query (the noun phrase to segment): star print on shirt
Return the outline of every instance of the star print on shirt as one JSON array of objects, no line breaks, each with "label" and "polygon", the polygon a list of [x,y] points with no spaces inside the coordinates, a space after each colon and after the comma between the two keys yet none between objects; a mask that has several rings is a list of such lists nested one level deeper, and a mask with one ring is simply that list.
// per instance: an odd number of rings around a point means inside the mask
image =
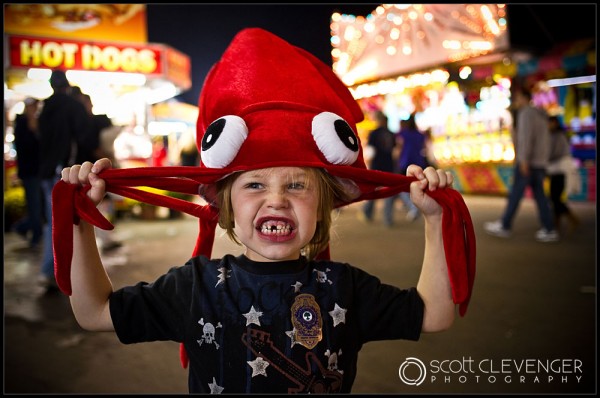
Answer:
[{"label": "star print on shirt", "polygon": [[220,283],[224,283],[226,278],[229,278],[230,276],[231,271],[224,267],[222,267],[218,269],[220,272],[220,274],[218,276],[218,280],[215,286],[216,288]]},{"label": "star print on shirt", "polygon": [[294,284],[290,286],[294,287],[294,292],[297,293],[301,290],[299,289],[304,285],[300,282],[298,281]]},{"label": "star print on shirt", "polygon": [[267,376],[266,369],[269,365],[269,363],[262,358],[261,357],[257,357],[254,361],[247,361],[248,365],[252,368],[252,377],[259,375]]},{"label": "star print on shirt", "polygon": [[333,319],[333,323],[334,327],[336,326],[340,323],[345,323],[345,315],[347,311],[347,310],[342,308],[336,303],[335,302],[334,310],[330,311],[329,313]]},{"label": "star print on shirt", "polygon": [[297,340],[296,339],[296,330],[294,327],[292,330],[284,332],[289,337],[291,341],[291,346],[289,347],[293,347],[295,344],[299,344]]},{"label": "star print on shirt", "polygon": [[224,389],[223,387],[219,386],[216,382],[215,378],[213,376],[213,382],[208,384],[210,391],[211,394],[221,394]]},{"label": "star print on shirt", "polygon": [[249,312],[242,315],[247,319],[246,323],[246,327],[247,326],[253,323],[259,326],[261,326],[259,319],[259,318],[263,313],[259,311],[256,311],[253,306],[252,306]]}]

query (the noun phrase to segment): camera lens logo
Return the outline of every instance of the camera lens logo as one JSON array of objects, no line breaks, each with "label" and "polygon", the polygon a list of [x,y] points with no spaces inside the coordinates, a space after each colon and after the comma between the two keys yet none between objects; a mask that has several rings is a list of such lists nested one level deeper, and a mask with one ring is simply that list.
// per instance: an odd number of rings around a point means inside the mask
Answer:
[{"label": "camera lens logo", "polygon": [[399,366],[399,377],[401,381],[408,385],[419,386],[425,380],[426,374],[426,368],[422,361],[416,358],[409,357]]}]

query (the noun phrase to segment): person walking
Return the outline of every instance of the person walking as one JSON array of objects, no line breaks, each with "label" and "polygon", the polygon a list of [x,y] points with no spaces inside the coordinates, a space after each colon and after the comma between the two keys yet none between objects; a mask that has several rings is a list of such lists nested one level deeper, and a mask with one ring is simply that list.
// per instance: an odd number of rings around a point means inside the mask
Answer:
[{"label": "person walking", "polygon": [[100,142],[100,138],[103,130],[112,126],[112,120],[105,114],[93,114],[93,103],[89,94],[81,93],[75,96],[85,107],[88,117],[89,128],[85,130],[85,134],[80,135],[81,139],[78,148],[76,163],[80,164],[86,161],[94,162],[99,159],[108,156],[108,154],[104,153]]},{"label": "person walking", "polygon": [[[394,166],[393,152],[395,145],[395,141],[394,134],[388,129],[388,117],[381,111],[377,111],[375,115],[377,127],[371,131],[368,137],[367,146],[371,148],[373,155],[370,164],[370,169],[389,172],[393,172]],[[393,226],[393,221],[394,197],[392,196],[384,199],[384,224],[387,226]],[[372,221],[375,204],[376,200],[370,200],[365,202],[362,213],[367,221]]]},{"label": "person walking", "polygon": [[569,181],[574,168],[569,141],[565,130],[557,116],[551,116],[549,119],[550,141],[550,158],[547,173],[550,179],[550,199],[552,206],[555,227],[560,231],[561,222],[562,218],[566,216],[571,230],[573,230],[579,225],[580,221],[567,204],[565,197],[570,193],[568,188],[572,185]]},{"label": "person walking", "polygon": [[[396,136],[396,142],[400,152],[398,160],[398,167],[397,172],[406,176],[406,170],[411,163],[425,168],[429,165],[425,156],[426,146],[426,137],[418,128],[415,117],[415,113],[412,113],[407,120],[401,122],[401,127]],[[411,200],[409,192],[402,192],[398,195],[402,201],[407,212],[406,216],[407,220],[412,221],[416,220],[419,215],[419,210]]]},{"label": "person walking", "polygon": [[439,168],[438,162],[434,152],[434,146],[432,132],[431,128],[427,128],[423,133],[425,137],[424,146],[424,155],[427,165],[435,168]]},{"label": "person walking", "polygon": [[199,162],[199,153],[196,144],[195,138],[192,131],[188,129],[182,135],[180,139],[180,166],[198,166]]},{"label": "person walking", "polygon": [[[74,93],[75,97],[84,105],[89,119],[88,121],[89,125],[84,134],[80,134],[80,139],[76,161],[79,164],[87,161],[94,162],[102,158],[113,156],[103,146],[101,140],[102,135],[106,133],[106,130],[113,126],[112,120],[105,114],[93,114],[93,103],[90,95],[77,90],[78,92]],[[114,230],[104,230],[100,228],[96,228],[96,236],[102,253],[106,253],[121,247],[123,244],[114,237]],[[98,207],[106,218],[114,222],[116,218],[114,200],[108,192]]]},{"label": "person walking", "polygon": [[[15,232],[29,240],[29,247],[34,248],[38,247],[43,237],[42,194],[41,181],[39,175],[39,164],[40,148],[38,132],[38,120],[39,100],[29,97],[24,100],[25,107],[23,113],[16,116],[14,128],[15,140],[15,149],[17,153],[17,174],[22,183],[24,189],[27,213],[25,217],[18,221],[14,227]],[[27,237],[30,231],[32,236]]]},{"label": "person walking", "polygon": [[548,114],[542,109],[534,107],[531,103],[532,93],[524,87],[518,87],[514,92],[513,105],[516,110],[516,121],[514,135],[515,156],[513,180],[505,210],[499,220],[484,223],[485,232],[496,237],[507,238],[512,236],[512,224],[520,203],[528,186],[531,188],[537,208],[540,222],[542,227],[535,234],[535,240],[542,242],[554,242],[559,240],[559,235],[555,228],[549,202],[543,186],[550,153],[550,135],[548,127]]},{"label": "person walking", "polygon": [[63,168],[73,165],[77,156],[79,137],[84,132],[88,125],[88,116],[82,103],[73,97],[70,92],[71,86],[63,70],[54,70],[49,80],[54,93],[45,100],[38,119],[40,136],[40,153],[39,172],[44,196],[45,206],[46,226],[40,279],[47,292],[58,291],[55,279],[52,234],[52,191],[54,186],[60,178],[60,174]]}]

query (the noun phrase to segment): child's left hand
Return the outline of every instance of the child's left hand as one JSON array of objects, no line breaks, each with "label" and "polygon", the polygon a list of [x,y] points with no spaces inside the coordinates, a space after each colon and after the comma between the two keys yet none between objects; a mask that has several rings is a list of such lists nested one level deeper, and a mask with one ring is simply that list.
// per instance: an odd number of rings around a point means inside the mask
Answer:
[{"label": "child's left hand", "polygon": [[420,166],[414,165],[410,165],[407,169],[407,176],[415,176],[418,180],[411,183],[410,188],[410,196],[412,201],[415,205],[421,211],[424,216],[437,215],[442,215],[442,208],[436,201],[425,193],[425,189],[432,191],[452,186],[453,176],[450,172],[440,169],[436,169],[432,167],[428,167],[423,170]]}]

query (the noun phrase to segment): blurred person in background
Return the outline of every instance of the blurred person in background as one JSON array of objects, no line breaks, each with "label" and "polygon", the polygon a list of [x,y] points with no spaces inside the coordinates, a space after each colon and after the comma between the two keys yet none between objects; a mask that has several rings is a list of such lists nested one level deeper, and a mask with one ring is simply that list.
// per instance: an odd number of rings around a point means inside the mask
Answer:
[{"label": "blurred person in background", "polygon": [[[418,128],[415,117],[415,113],[412,113],[407,120],[401,122],[399,131],[396,135],[396,143],[399,149],[399,154],[397,167],[397,172],[405,176],[408,165],[415,164],[424,169],[427,167],[427,160],[425,156],[426,146],[425,142],[426,137]],[[402,192],[398,195],[402,201],[407,212],[406,216],[407,220],[412,221],[416,220],[420,213],[418,209],[411,200],[409,192]]]},{"label": "blurred person in background", "polygon": [[429,128],[424,131],[425,140],[424,144],[423,155],[425,158],[428,166],[431,166],[435,168],[439,168],[438,162],[435,156],[433,148],[433,140],[431,128]]},{"label": "blurred person in background", "polygon": [[[388,117],[381,111],[377,111],[375,116],[377,127],[369,133],[367,144],[372,154],[369,166],[369,169],[390,172],[394,172],[394,164],[393,153],[395,145],[395,139],[393,134],[388,127]],[[384,224],[387,226],[393,226],[393,215],[394,197],[392,196],[384,199]],[[358,212],[359,216],[364,215],[365,221],[372,221],[375,202],[373,199],[365,202],[362,213]]]},{"label": "blurred person in background", "polygon": [[48,293],[58,291],[55,280],[52,235],[52,191],[54,186],[59,179],[61,170],[65,167],[75,164],[81,135],[87,129],[89,118],[83,104],[71,95],[71,86],[63,70],[53,70],[50,79],[50,83],[54,93],[45,100],[38,121],[38,125],[40,136],[40,144],[39,173],[44,194],[46,223],[43,254],[40,279]]},{"label": "blurred person in background", "polygon": [[112,120],[105,114],[93,114],[93,104],[90,95],[82,93],[77,97],[81,101],[85,108],[89,117],[89,127],[86,131],[84,136],[82,133],[76,163],[82,163],[88,161],[94,162],[99,159],[104,157],[108,157],[108,154],[104,152],[100,142],[100,138],[103,130],[112,126]]},{"label": "blurred person in background", "polygon": [[484,229],[488,234],[503,238],[509,238],[512,234],[511,230],[513,221],[527,187],[531,188],[537,208],[540,222],[542,227],[535,234],[535,239],[541,242],[554,242],[559,240],[559,235],[555,228],[549,201],[544,191],[544,182],[550,154],[550,136],[548,124],[548,115],[544,109],[534,107],[531,102],[532,94],[527,88],[521,86],[515,88],[513,92],[512,104],[516,112],[516,116],[513,137],[515,152],[515,158],[513,180],[505,210],[499,220],[484,223]]},{"label": "blurred person in background", "polygon": [[[21,181],[24,188],[27,214],[15,224],[14,229],[18,234],[29,240],[30,248],[38,248],[43,236],[43,220],[42,211],[43,207],[41,182],[39,174],[39,165],[40,149],[38,129],[38,122],[39,100],[30,97],[25,99],[23,113],[16,116],[14,124],[15,148],[17,155],[16,161],[18,177]],[[30,231],[32,236],[27,237]]]},{"label": "blurred person in background", "polygon": [[[111,120],[106,114],[93,114],[93,103],[90,95],[83,93],[78,89],[73,91],[73,95],[84,105],[88,116],[88,127],[83,134],[80,135],[76,163],[82,163],[86,161],[94,162],[102,158],[109,158],[114,157],[114,154],[108,151],[106,144],[102,142],[102,136],[109,133],[109,129],[114,126]],[[113,230],[105,230],[100,228],[96,228],[97,244],[103,253],[114,250],[122,246],[122,243],[115,239]],[[109,220],[114,223],[116,216],[114,201],[110,194],[107,194],[98,207],[101,213]]]},{"label": "blurred person in background", "polygon": [[152,138],[152,149],[151,166],[156,167],[161,167],[167,165],[168,155],[166,147],[163,136],[156,136]]},{"label": "blurred person in background", "polygon": [[180,163],[183,166],[198,166],[199,162],[199,154],[198,149],[196,145],[195,137],[190,130],[186,130],[183,134],[181,138]]},{"label": "blurred person in background", "polygon": [[565,129],[557,116],[551,116],[549,119],[550,141],[550,158],[548,166],[546,170],[550,180],[550,199],[552,206],[555,227],[560,231],[561,221],[566,215],[571,230],[574,230],[579,224],[579,219],[568,206],[566,197],[571,193],[577,190],[573,183],[573,173],[577,172],[573,162],[569,140]]}]

